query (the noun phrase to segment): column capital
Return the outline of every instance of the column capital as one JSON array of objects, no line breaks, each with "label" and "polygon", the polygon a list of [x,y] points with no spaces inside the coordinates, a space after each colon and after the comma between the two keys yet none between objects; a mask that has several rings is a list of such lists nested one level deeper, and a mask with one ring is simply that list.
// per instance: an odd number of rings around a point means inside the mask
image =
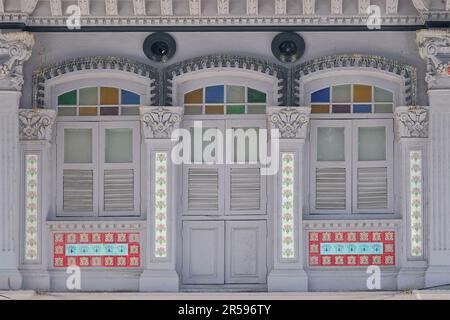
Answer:
[{"label": "column capital", "polygon": [[47,109],[19,109],[19,134],[20,140],[35,141],[45,141],[49,142],[51,139],[56,116],[55,110]]},{"label": "column capital", "polygon": [[307,129],[310,117],[311,109],[310,107],[269,107],[267,110],[268,118],[271,129],[278,129],[280,132],[280,139],[306,139]]},{"label": "column capital", "polygon": [[395,120],[396,132],[398,140],[405,138],[428,138],[429,120],[429,110],[427,107],[419,106],[403,106],[395,108]]},{"label": "column capital", "polygon": [[32,49],[34,42],[34,38],[32,34],[27,32],[10,32],[8,33],[0,33],[0,56],[4,62],[0,64],[0,89],[9,90],[14,89],[20,92],[24,83],[22,65],[31,57]]},{"label": "column capital", "polygon": [[167,107],[159,106],[157,107],[141,107],[140,111],[142,126],[145,139],[170,139],[173,130],[179,127],[182,119],[182,114],[183,108],[179,107]]},{"label": "column capital", "polygon": [[439,88],[450,88],[450,31],[447,29],[431,29],[427,30],[418,30],[416,36],[416,42],[419,47],[420,56],[427,61],[427,71],[425,79],[430,89]]}]

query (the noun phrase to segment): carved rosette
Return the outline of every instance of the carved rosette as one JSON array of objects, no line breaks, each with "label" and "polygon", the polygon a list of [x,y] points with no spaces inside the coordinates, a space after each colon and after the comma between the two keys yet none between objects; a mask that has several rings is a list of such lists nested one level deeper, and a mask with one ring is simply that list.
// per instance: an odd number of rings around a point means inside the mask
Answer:
[{"label": "carved rosette", "polygon": [[399,139],[404,138],[428,138],[429,120],[429,112],[428,108],[419,106],[407,106],[403,107],[397,107],[395,113],[395,118],[397,135]]},{"label": "carved rosette", "polygon": [[450,30],[419,30],[417,33],[416,41],[419,48],[420,56],[427,61],[427,73],[425,79],[429,86],[430,87],[439,86],[439,80],[443,78],[441,77],[450,78]]},{"label": "carved rosette", "polygon": [[141,107],[140,109],[141,119],[144,136],[147,139],[170,139],[173,130],[179,127],[179,125],[182,119],[182,108],[178,107]]},{"label": "carved rosette", "polygon": [[32,48],[34,44],[34,38],[32,34],[27,32],[11,32],[9,33],[0,33],[0,61],[4,61],[0,65],[0,87],[3,89],[14,89],[20,91],[24,83],[22,66],[31,56]]},{"label": "carved rosette", "polygon": [[273,107],[268,109],[268,114],[269,122],[271,129],[278,129],[280,134],[280,138],[285,139],[305,139],[311,111],[311,107]]},{"label": "carved rosette", "polygon": [[53,127],[55,122],[56,113],[55,110],[45,109],[20,109],[19,112],[19,130],[20,140],[43,140],[50,141],[52,136]]}]

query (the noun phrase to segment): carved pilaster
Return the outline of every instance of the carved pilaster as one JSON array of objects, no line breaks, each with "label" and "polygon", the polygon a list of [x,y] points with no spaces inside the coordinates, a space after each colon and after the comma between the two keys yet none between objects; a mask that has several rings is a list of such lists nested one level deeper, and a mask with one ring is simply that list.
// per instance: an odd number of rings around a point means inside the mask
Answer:
[{"label": "carved pilaster", "polygon": [[421,57],[427,61],[427,72],[425,80],[428,84],[429,88],[436,88],[449,87],[450,83],[450,30],[418,30],[416,40]]},{"label": "carved pilaster", "polygon": [[280,138],[285,139],[305,139],[307,132],[307,128],[311,111],[311,108],[307,107],[289,107],[283,108],[277,107],[268,108],[269,122],[271,129],[278,129],[280,133]]},{"label": "carved pilaster", "polygon": [[23,109],[19,111],[19,136],[20,140],[43,140],[50,141],[52,137],[52,133],[56,115],[56,113],[54,110],[46,109]]},{"label": "carved pilaster", "polygon": [[182,119],[182,108],[178,107],[141,107],[140,111],[141,117],[142,126],[145,139],[170,139],[173,130],[179,127],[179,125]]},{"label": "carved pilaster", "polygon": [[428,108],[419,106],[405,106],[401,107],[397,107],[395,114],[395,120],[397,137],[398,139],[409,138],[428,138],[429,118],[429,112]]},{"label": "carved pilaster", "polygon": [[8,90],[13,89],[20,91],[24,83],[22,66],[30,57],[32,48],[34,44],[34,40],[33,35],[27,32],[12,32],[8,33],[0,33],[0,55],[2,63],[0,65],[0,89],[4,89]]}]

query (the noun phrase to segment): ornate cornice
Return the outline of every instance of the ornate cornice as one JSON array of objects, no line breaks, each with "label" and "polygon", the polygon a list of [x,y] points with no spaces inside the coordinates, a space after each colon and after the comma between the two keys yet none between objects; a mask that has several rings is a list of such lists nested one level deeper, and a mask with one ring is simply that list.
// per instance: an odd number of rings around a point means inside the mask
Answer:
[{"label": "ornate cornice", "polygon": [[402,63],[379,56],[374,56],[354,54],[352,55],[341,55],[321,57],[301,64],[294,68],[293,74],[293,78],[295,82],[293,93],[293,99],[298,105],[300,101],[301,90],[300,86],[301,78],[314,73],[327,70],[350,68],[358,68],[365,69],[369,68],[394,74],[403,78],[405,85],[405,100],[407,104],[414,105],[416,100],[416,95],[417,79],[416,68],[410,65]]},{"label": "ornate cornice", "polygon": [[429,112],[428,108],[419,106],[406,106],[402,107],[397,107],[395,113],[395,118],[397,137],[398,139],[405,138],[428,138],[429,120]]},{"label": "ornate cornice", "polygon": [[170,139],[173,130],[179,127],[180,123],[182,119],[182,114],[183,110],[179,107],[141,107],[140,110],[142,126],[145,139]]},{"label": "ornate cornice", "polygon": [[268,118],[271,129],[278,129],[280,133],[280,138],[285,139],[305,139],[306,137],[308,124],[311,111],[311,108],[307,107],[288,107],[284,108],[276,107],[268,108]]},{"label": "ornate cornice", "polygon": [[0,65],[0,89],[14,89],[20,91],[22,88],[24,82],[23,77],[23,65],[31,56],[32,48],[34,44],[34,38],[32,34],[27,32],[12,32],[8,33],[0,33],[0,58],[2,62]]},{"label": "ornate cornice", "polygon": [[[61,62],[38,70],[33,73],[33,106],[41,108],[44,107],[45,89],[45,82],[51,79],[68,73],[86,70],[117,70],[132,73],[147,78],[151,79],[151,85],[150,92],[153,97],[158,96],[158,86],[155,84],[158,83],[159,75],[158,70],[146,64],[137,62],[124,58],[114,57],[95,56],[91,57],[82,57]],[[155,103],[154,98],[152,98],[151,104]]]},{"label": "ornate cornice", "polygon": [[416,40],[419,50],[420,56],[427,61],[427,72],[425,80],[428,84],[429,88],[440,88],[442,80],[450,80],[450,30],[419,30],[417,33]]},{"label": "ornate cornice", "polygon": [[52,137],[52,132],[55,120],[56,113],[55,110],[45,109],[19,109],[19,134],[21,140],[43,140],[50,141]]},{"label": "ornate cornice", "polygon": [[282,66],[263,60],[251,57],[246,57],[230,55],[209,55],[183,61],[172,65],[167,68],[164,73],[165,79],[162,90],[166,90],[164,95],[166,99],[165,103],[161,102],[162,106],[164,104],[169,105],[173,103],[172,98],[172,83],[174,78],[181,75],[201,70],[215,68],[231,68],[242,69],[265,74],[272,76],[278,79],[280,97],[278,101],[280,105],[285,105],[287,101],[287,87],[289,83],[288,74],[288,69]]}]

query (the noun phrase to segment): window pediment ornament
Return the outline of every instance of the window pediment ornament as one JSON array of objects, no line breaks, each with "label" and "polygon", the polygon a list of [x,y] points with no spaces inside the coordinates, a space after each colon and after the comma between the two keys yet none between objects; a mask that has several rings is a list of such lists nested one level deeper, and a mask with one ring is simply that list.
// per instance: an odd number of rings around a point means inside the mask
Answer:
[{"label": "window pediment ornament", "polygon": [[395,117],[397,135],[399,139],[404,138],[428,138],[429,120],[429,112],[428,108],[420,106],[405,106],[396,108]]},{"label": "window pediment ornament", "polygon": [[182,119],[182,113],[183,111],[181,107],[140,107],[142,126],[145,139],[170,139],[173,130],[179,127],[180,123]]},{"label": "window pediment ornament", "polygon": [[310,116],[311,108],[307,107],[290,107],[284,108],[274,107],[268,109],[269,121],[271,129],[278,129],[280,133],[280,137],[284,139],[305,139]]},{"label": "window pediment ornament", "polygon": [[450,30],[418,30],[416,41],[419,48],[420,56],[427,61],[427,72],[425,80],[430,88],[434,87],[438,87],[441,79],[450,77],[450,61],[449,57],[450,53]]},{"label": "window pediment ornament", "polygon": [[7,33],[0,33],[0,56],[4,62],[0,66],[0,87],[6,89],[14,88],[16,90],[21,90],[24,83],[22,65],[31,57],[32,49],[34,42],[34,38],[32,34],[27,32],[11,32]]},{"label": "window pediment ornament", "polygon": [[50,141],[52,137],[52,133],[55,121],[56,114],[55,110],[47,109],[20,109],[19,112],[19,130],[20,140],[43,140]]}]

